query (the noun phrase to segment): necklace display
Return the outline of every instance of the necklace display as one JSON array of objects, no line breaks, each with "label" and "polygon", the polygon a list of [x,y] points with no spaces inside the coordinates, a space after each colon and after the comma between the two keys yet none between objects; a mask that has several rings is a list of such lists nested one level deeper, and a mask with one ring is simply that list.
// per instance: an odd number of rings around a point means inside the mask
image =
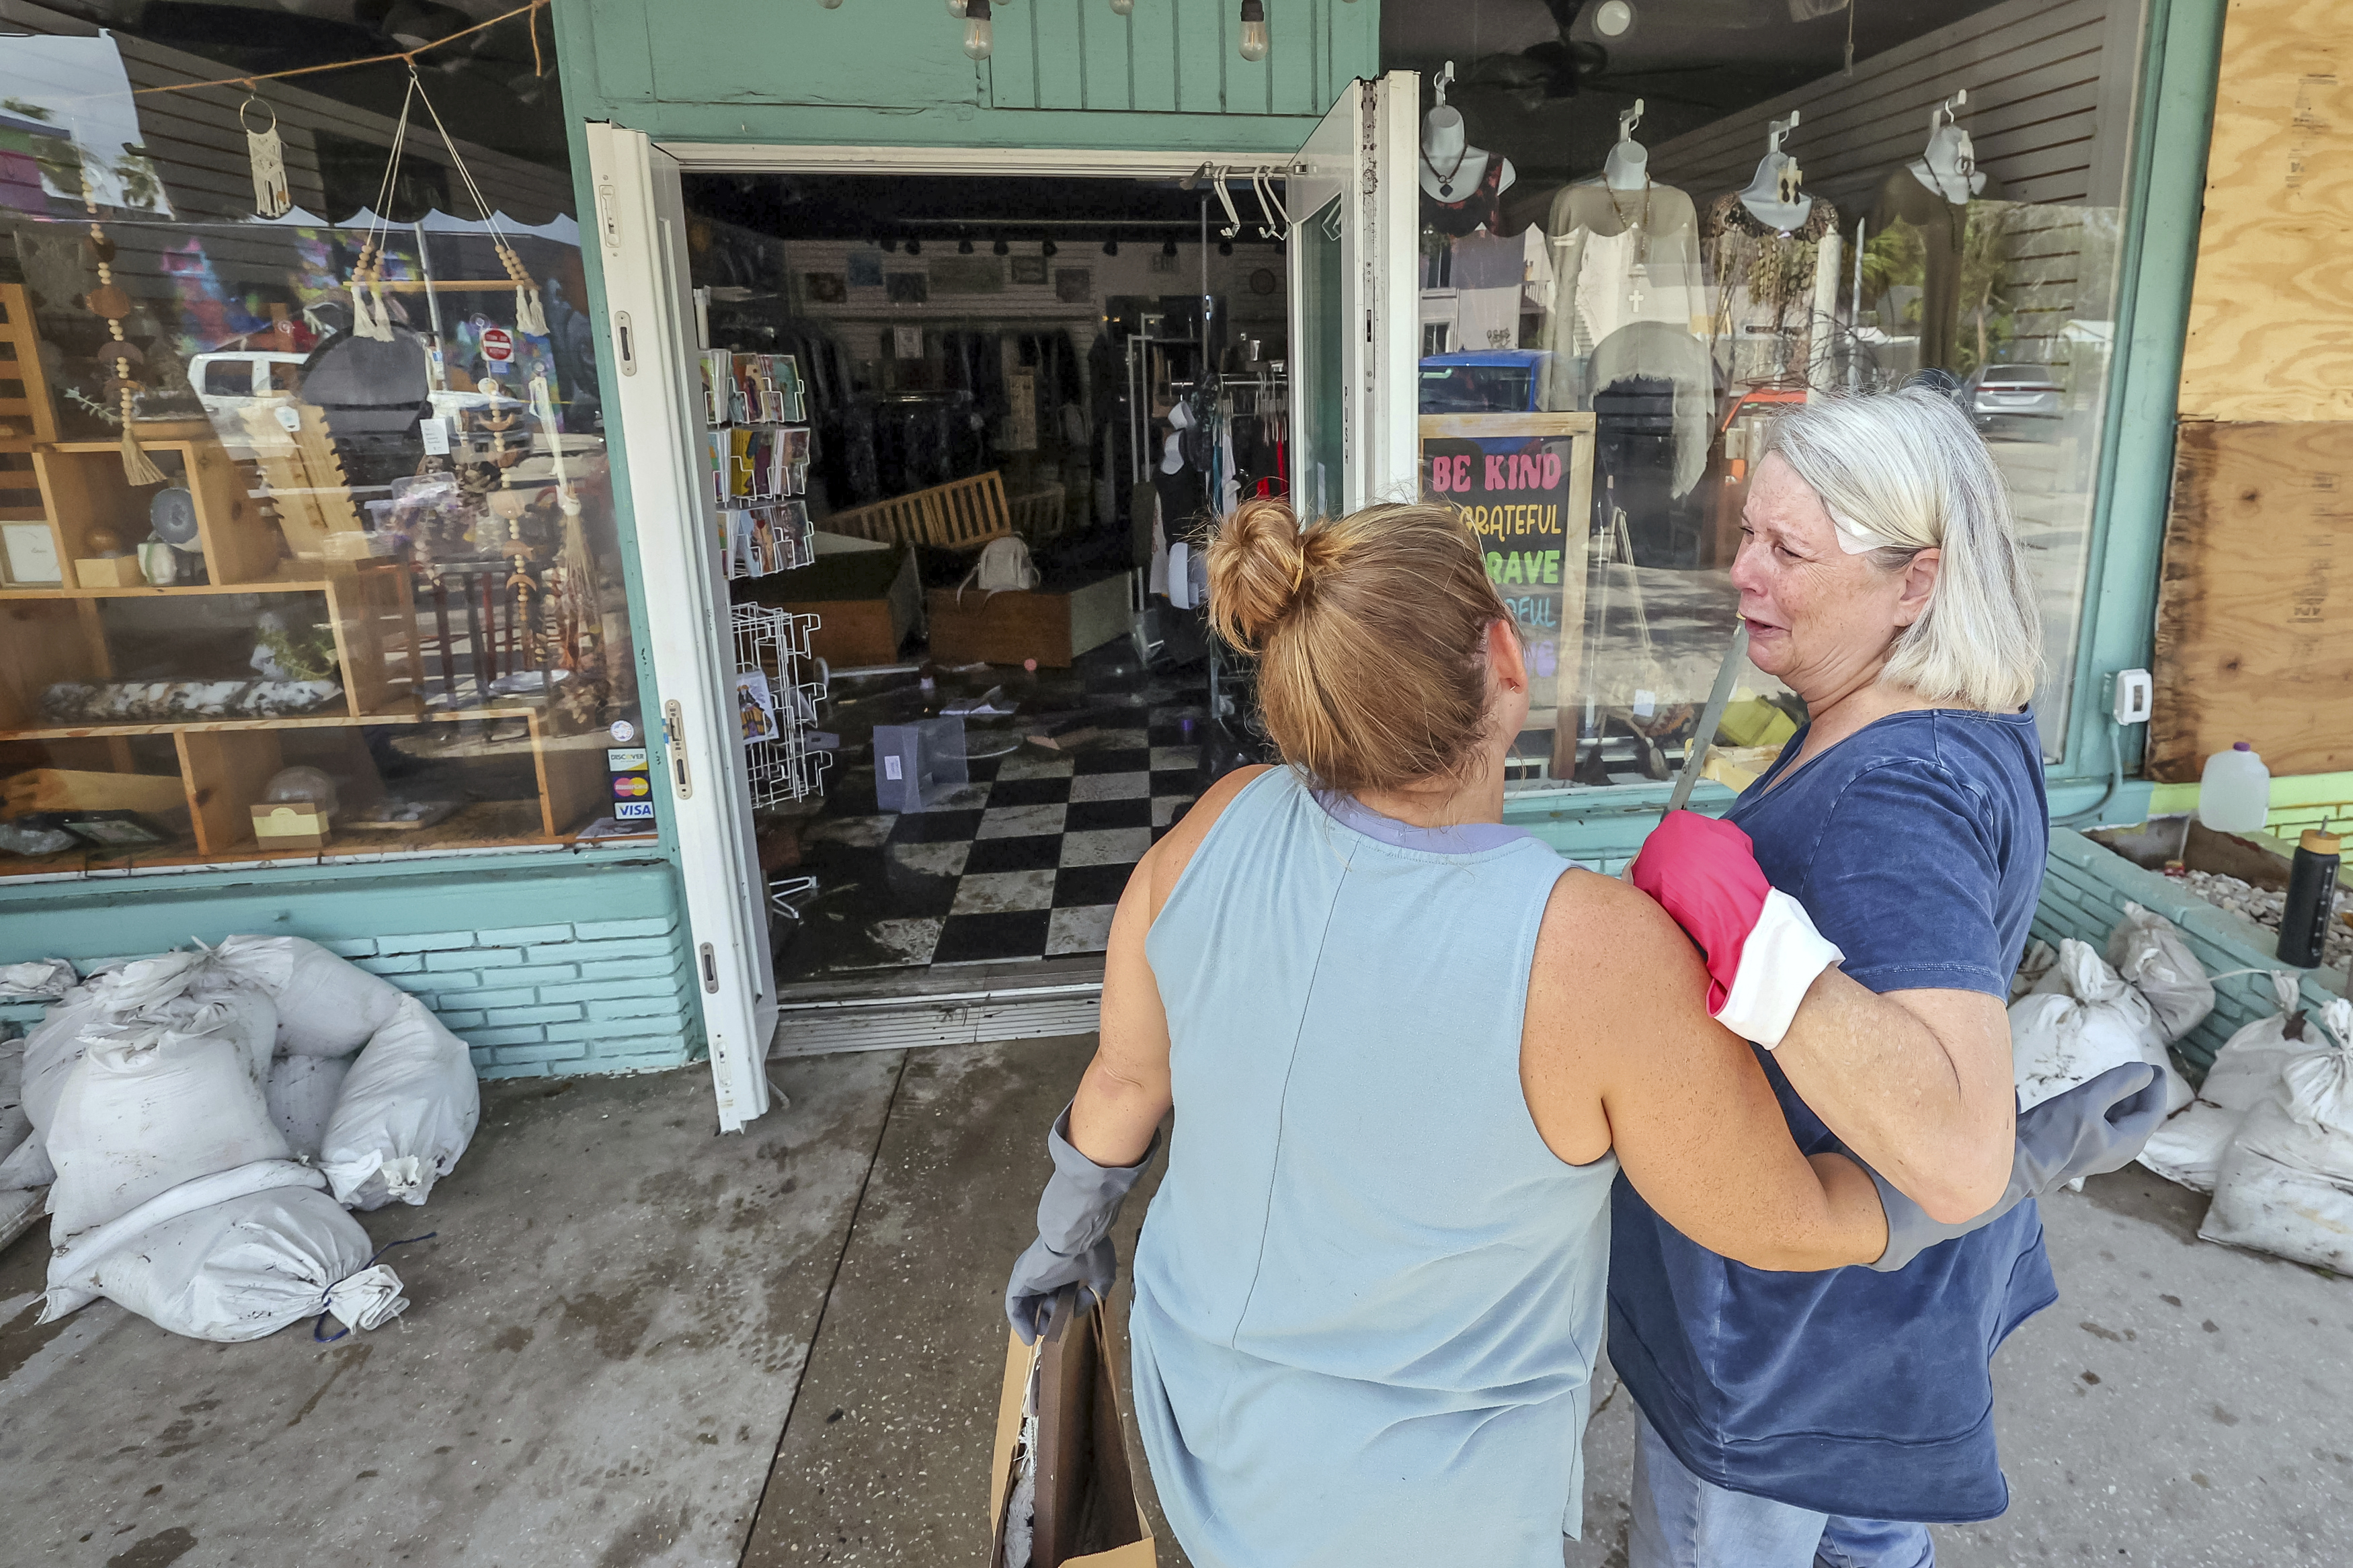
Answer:
[{"label": "necklace display", "polygon": [[1450,169],[1442,173],[1437,170],[1426,149],[1422,150],[1421,156],[1424,165],[1439,182],[1439,195],[1441,199],[1451,199],[1452,195],[1452,180],[1467,160],[1471,149],[1466,141]]},{"label": "necklace display", "polygon": [[1603,187],[1620,226],[1620,233],[1631,233],[1635,237],[1634,258],[1629,268],[1628,304],[1633,310],[1639,311],[1648,274],[1647,264],[1653,185],[1646,173],[1639,216],[1630,216],[1620,203],[1617,191],[1605,184]]}]

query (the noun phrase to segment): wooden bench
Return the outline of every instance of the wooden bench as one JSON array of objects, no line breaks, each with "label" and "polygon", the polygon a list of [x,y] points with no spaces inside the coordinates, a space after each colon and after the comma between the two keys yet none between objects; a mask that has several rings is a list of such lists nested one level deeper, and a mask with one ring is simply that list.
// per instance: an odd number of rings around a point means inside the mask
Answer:
[{"label": "wooden bench", "polygon": [[1034,542],[1060,534],[1063,521],[1062,494],[1058,489],[1007,499],[1001,471],[993,471],[831,514],[818,523],[825,531],[891,543],[913,543],[950,549],[974,549],[997,538],[1018,535]]}]

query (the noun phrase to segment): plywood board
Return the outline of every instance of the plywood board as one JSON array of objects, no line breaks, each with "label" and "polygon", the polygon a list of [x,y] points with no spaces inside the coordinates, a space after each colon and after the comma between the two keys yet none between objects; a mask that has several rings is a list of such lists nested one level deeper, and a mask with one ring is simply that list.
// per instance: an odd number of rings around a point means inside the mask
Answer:
[{"label": "plywood board", "polygon": [[2341,0],[2233,0],[2228,9],[2179,399],[2183,417],[2253,422],[2353,419],[2353,275],[2343,260],[2353,237],[2353,42]]},{"label": "plywood board", "polygon": [[2150,736],[2149,775],[2161,782],[2198,779],[2207,755],[2242,740],[2251,742],[2275,775],[2353,770],[2353,421],[2286,424],[2183,423],[2179,434],[2172,509],[2165,545],[2156,639],[2156,700]]}]

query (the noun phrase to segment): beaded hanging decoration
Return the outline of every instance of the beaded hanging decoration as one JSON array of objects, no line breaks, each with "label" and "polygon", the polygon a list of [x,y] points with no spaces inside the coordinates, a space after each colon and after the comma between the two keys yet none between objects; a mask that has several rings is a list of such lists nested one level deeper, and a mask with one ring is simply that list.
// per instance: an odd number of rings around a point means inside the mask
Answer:
[{"label": "beaded hanging decoration", "polygon": [[129,295],[115,282],[111,265],[117,251],[99,218],[93,184],[85,176],[83,183],[85,206],[90,221],[86,247],[95,264],[100,286],[83,296],[83,306],[107,321],[111,341],[101,346],[97,359],[113,371],[103,390],[118,405],[122,429],[121,457],[126,484],[142,486],[164,483],[166,477],[143,452],[134,431],[134,407],[143,384],[133,375],[133,367],[143,363],[143,353],[125,337],[123,322],[133,308]]}]

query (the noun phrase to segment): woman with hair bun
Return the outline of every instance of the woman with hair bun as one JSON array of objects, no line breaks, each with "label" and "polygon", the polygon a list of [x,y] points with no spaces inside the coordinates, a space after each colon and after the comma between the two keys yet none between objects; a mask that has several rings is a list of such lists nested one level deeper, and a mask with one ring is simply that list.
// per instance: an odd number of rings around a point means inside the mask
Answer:
[{"label": "woman with hair bun", "polygon": [[[1222,779],[1136,867],[1112,925],[1097,1054],[1048,1141],[1056,1169],[1039,1205],[1039,1234],[1008,1283],[1008,1317],[1027,1340],[1059,1287],[1113,1285],[1112,1221],[1176,1110],[1168,1163],[1136,1248],[1133,1399],[1165,1512],[1196,1568],[1305,1564],[1554,1568],[1580,1520],[1582,1436],[1603,1328],[1611,1183],[1621,1170],[1654,1210],[1702,1245],[1759,1269],[1821,1269],[1878,1258],[1889,1232],[1869,1176],[1844,1157],[1799,1155],[1755,1057],[1704,1007],[1710,973],[1671,919],[1638,890],[1577,868],[1501,818],[1504,758],[1528,711],[1527,677],[1514,624],[1460,515],[1436,505],[1382,505],[1303,529],[1282,501],[1252,500],[1228,519],[1208,548],[1209,615],[1220,636],[1259,652],[1262,714],[1287,763]],[[1739,1028],[1778,1039],[1818,974],[1837,954],[1796,917],[1768,911],[1753,941],[1777,952],[1775,993],[1742,997]]]}]

